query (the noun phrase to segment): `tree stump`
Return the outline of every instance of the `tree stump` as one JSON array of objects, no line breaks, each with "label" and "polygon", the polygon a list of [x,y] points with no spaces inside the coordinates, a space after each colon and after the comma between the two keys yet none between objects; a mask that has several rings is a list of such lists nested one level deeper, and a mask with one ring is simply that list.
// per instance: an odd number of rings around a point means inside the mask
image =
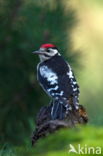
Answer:
[{"label": "tree stump", "polygon": [[83,106],[81,105],[79,105],[79,109],[77,110],[71,110],[69,114],[64,118],[66,119],[60,120],[51,120],[50,114],[50,110],[49,107],[51,106],[46,106],[42,107],[37,115],[36,124],[36,128],[33,133],[32,138],[32,145],[34,145],[37,141],[39,139],[43,137],[48,135],[49,134],[54,132],[61,128],[71,128],[76,126],[74,125],[81,124],[86,124],[88,120],[87,114]]}]

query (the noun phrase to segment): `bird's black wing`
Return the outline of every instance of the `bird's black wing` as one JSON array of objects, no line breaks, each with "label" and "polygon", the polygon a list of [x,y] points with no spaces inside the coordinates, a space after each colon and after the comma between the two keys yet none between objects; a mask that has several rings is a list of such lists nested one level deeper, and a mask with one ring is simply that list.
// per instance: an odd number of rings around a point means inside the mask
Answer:
[{"label": "bird's black wing", "polygon": [[[47,93],[47,94],[51,96],[54,100],[53,104],[51,108],[51,113],[52,119],[58,119],[56,118],[62,119],[71,108],[72,110],[72,106],[74,106],[76,109],[79,102],[78,98],[79,96],[79,87],[77,83],[71,68],[64,60],[61,56],[57,56],[59,57],[54,57],[51,59],[47,61],[40,64],[39,63],[38,70],[38,79],[40,83],[43,88]],[[70,99],[72,102],[72,104],[70,104]]]},{"label": "bird's black wing", "polygon": [[38,71],[38,79],[40,83],[44,89],[50,96],[55,97],[62,96],[66,98],[72,95],[77,95],[78,97],[79,91],[79,87],[77,83],[73,73],[70,66],[67,64],[61,56],[57,56],[47,61],[40,64],[38,68],[39,68]]}]

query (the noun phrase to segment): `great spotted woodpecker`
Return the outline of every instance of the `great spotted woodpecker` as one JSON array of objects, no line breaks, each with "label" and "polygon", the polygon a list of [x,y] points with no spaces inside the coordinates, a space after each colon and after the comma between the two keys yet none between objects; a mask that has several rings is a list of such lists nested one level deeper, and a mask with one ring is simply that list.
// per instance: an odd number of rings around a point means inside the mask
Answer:
[{"label": "great spotted woodpecker", "polygon": [[71,110],[74,109],[78,110],[79,108],[79,87],[76,80],[72,70],[70,66],[64,59],[59,52],[57,47],[55,45],[51,44],[43,44],[38,51],[33,52],[34,54],[38,54],[40,58],[40,62],[37,67],[37,77],[40,84],[44,90],[52,99],[50,110],[51,114],[51,118],[52,120],[59,119],[64,119]]}]

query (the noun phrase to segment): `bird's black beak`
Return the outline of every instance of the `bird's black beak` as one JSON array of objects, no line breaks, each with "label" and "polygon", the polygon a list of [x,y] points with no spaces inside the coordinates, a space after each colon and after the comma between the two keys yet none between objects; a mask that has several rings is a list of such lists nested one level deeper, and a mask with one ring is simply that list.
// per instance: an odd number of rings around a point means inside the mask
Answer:
[{"label": "bird's black beak", "polygon": [[39,49],[38,51],[34,51],[31,53],[39,55],[43,55],[43,51],[42,53]]}]

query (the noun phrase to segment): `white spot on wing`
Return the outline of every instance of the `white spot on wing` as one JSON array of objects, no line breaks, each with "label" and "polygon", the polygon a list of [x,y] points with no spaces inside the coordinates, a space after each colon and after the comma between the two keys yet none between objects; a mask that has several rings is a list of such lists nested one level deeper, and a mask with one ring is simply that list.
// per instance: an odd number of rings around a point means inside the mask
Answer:
[{"label": "white spot on wing", "polygon": [[76,91],[77,89],[78,88],[73,88],[73,91]]},{"label": "white spot on wing", "polygon": [[61,93],[56,93],[54,94],[62,96],[64,93],[64,91],[59,92]]},{"label": "white spot on wing", "polygon": [[74,78],[72,71],[70,70],[67,74],[69,77],[70,78]]},{"label": "white spot on wing", "polygon": [[76,84],[78,83],[75,81],[73,81],[74,86]]},{"label": "white spot on wing", "polygon": [[47,79],[50,83],[51,85],[58,84],[57,80],[58,78],[56,74],[57,73],[55,73],[50,69],[46,66],[42,66],[41,68],[40,66],[40,72],[41,76],[42,76]]},{"label": "white spot on wing", "polygon": [[61,91],[60,94],[62,96],[64,92],[65,91]]},{"label": "white spot on wing", "polygon": [[63,99],[66,100],[68,99],[64,97]]},{"label": "white spot on wing", "polygon": [[53,96],[56,94],[52,93],[50,94]]},{"label": "white spot on wing", "polygon": [[55,87],[55,88],[46,89],[49,91],[47,92],[49,92],[53,90],[56,90],[60,87],[56,86]]}]

